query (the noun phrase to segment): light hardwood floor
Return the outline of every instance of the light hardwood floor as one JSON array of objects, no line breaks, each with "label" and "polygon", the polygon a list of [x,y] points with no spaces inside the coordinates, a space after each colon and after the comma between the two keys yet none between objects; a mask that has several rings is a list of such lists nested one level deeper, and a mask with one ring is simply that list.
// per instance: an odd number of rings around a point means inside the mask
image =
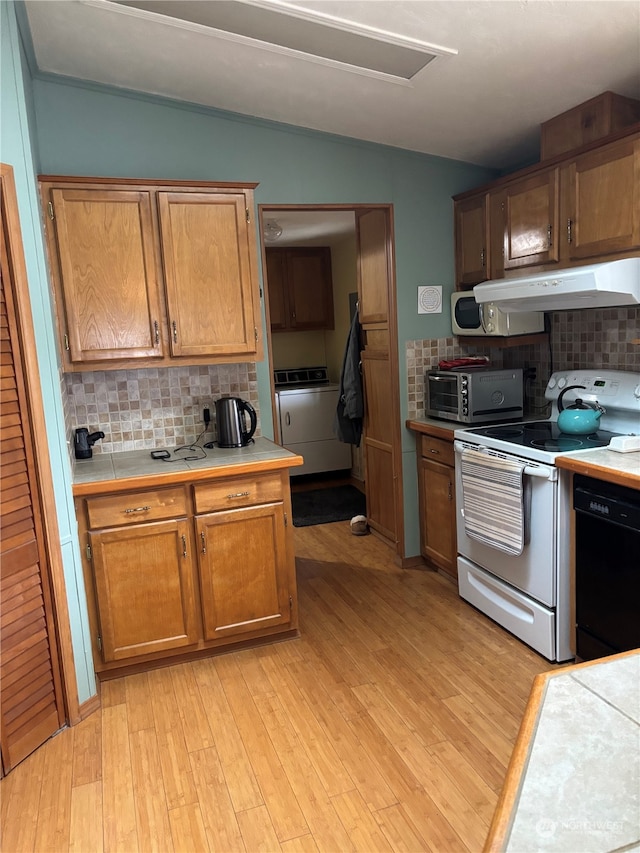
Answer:
[{"label": "light hardwood floor", "polygon": [[534,676],[552,666],[459,599],[453,583],[433,572],[395,568],[390,550],[373,536],[352,537],[348,522],[296,529],[301,638],[127,677],[102,684],[102,708],[74,728],[63,731],[28,758],[1,782],[2,851],[202,851],[328,851],[480,851],[485,838]]}]

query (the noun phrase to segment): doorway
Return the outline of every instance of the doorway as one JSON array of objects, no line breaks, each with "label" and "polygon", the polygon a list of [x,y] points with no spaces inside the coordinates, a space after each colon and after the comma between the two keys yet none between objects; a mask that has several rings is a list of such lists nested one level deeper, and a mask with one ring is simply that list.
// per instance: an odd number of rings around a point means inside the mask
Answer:
[{"label": "doorway", "polygon": [[[390,544],[402,558],[404,546],[396,310],[393,250],[393,218],[391,205],[260,205],[259,212],[267,321],[267,348],[270,363],[275,437],[282,443],[274,376],[275,369],[326,366],[330,382],[339,382],[354,303],[359,302],[360,311],[365,412],[363,438],[358,448],[352,447],[351,481],[362,486],[367,498],[367,515],[370,527]],[[327,320],[325,303],[318,296],[324,282],[309,275],[299,284],[282,286],[283,272],[275,250],[316,251],[327,247],[331,256],[332,314]]]}]

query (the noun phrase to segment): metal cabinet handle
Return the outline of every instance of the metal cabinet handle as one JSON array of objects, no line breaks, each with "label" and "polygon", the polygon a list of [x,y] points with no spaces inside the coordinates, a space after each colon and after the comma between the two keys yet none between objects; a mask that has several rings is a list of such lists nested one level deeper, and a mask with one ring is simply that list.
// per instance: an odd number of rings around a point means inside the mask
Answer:
[{"label": "metal cabinet handle", "polygon": [[449,482],[448,487],[448,500],[451,501],[453,500],[452,488],[452,484],[453,483]]},{"label": "metal cabinet handle", "polygon": [[227,495],[227,499],[236,499],[249,496],[250,492],[249,491],[245,491],[243,492],[235,493]]},{"label": "metal cabinet handle", "polygon": [[182,556],[186,558],[187,556],[186,536],[182,535],[181,537],[183,550],[182,551]]},{"label": "metal cabinet handle", "polygon": [[481,252],[480,257],[481,262],[481,266],[484,270],[485,264],[485,253],[484,248]]},{"label": "metal cabinet handle", "polygon": [[206,546],[205,535],[204,531],[201,531],[200,535],[201,541],[201,553],[204,554],[206,553]]},{"label": "metal cabinet handle", "polygon": [[285,422],[288,427],[291,423],[291,419],[290,414],[288,411],[285,416]]},{"label": "metal cabinet handle", "polygon": [[567,240],[568,244],[572,244],[572,227],[573,223],[571,219],[567,219]]},{"label": "metal cabinet handle", "polygon": [[175,319],[172,323],[173,339],[175,344],[176,342],[177,344],[177,327]]},{"label": "metal cabinet handle", "polygon": [[437,455],[441,454],[440,453],[440,451],[436,449],[432,448],[430,448],[430,453]]},{"label": "metal cabinet handle", "polygon": [[147,505],[148,506],[142,506],[134,508],[129,508],[124,510],[125,515],[126,514],[144,512],[148,511],[152,508],[151,507]]},{"label": "metal cabinet handle", "polygon": [[159,325],[157,320],[155,320],[153,326],[154,324],[154,331],[155,345],[157,346],[159,343]]},{"label": "metal cabinet handle", "polygon": [[551,248],[553,244],[552,241],[552,226],[550,223],[547,228],[548,249],[549,248]]}]

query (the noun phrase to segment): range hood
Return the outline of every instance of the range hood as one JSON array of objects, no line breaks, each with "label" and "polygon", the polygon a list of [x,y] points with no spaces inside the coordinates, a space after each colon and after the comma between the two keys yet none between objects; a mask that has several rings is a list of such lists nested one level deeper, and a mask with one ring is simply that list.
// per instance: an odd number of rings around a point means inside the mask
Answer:
[{"label": "range hood", "polygon": [[546,271],[521,277],[494,280],[476,285],[472,290],[477,303],[494,302],[504,313],[538,311],[571,310],[640,305],[640,257],[626,259],[556,271]]}]

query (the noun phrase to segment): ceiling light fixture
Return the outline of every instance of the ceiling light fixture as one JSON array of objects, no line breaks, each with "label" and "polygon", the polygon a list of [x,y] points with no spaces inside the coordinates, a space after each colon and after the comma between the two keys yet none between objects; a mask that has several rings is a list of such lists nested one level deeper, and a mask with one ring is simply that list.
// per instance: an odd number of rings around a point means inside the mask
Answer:
[{"label": "ceiling light fixture", "polygon": [[267,242],[273,242],[280,238],[283,232],[282,228],[276,220],[266,220],[263,229],[264,237]]}]

